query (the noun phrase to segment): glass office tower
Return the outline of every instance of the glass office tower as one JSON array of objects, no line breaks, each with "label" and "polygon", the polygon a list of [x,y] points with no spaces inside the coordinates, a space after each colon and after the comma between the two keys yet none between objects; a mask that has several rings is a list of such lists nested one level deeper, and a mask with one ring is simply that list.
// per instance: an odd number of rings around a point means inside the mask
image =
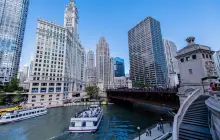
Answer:
[{"label": "glass office tower", "polygon": [[115,77],[120,77],[125,76],[125,70],[124,63],[124,59],[117,57],[115,58],[114,59],[114,65]]},{"label": "glass office tower", "polygon": [[29,0],[0,0],[0,84],[4,84],[10,81],[11,77],[17,77],[18,70],[19,68],[20,58],[21,54],[24,35],[29,4]]},{"label": "glass office tower", "polygon": [[130,77],[133,83],[135,81],[151,85],[152,86],[165,86],[166,84],[167,72],[166,59],[165,57],[163,44],[161,30],[160,26],[160,22],[159,22],[151,17],[148,17],[142,21],[130,30],[129,29],[128,36],[129,51],[130,67]]}]

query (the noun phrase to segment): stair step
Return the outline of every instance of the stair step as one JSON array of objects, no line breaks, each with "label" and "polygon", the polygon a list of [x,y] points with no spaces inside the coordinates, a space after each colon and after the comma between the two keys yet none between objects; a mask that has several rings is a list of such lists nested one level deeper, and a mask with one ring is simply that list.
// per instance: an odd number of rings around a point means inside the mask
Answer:
[{"label": "stair step", "polygon": [[207,108],[206,104],[205,106],[205,101],[204,103],[196,104],[192,104],[191,103],[190,108],[196,108],[194,107],[201,108]]},{"label": "stair step", "polygon": [[195,117],[190,117],[186,116],[182,119],[185,120],[199,120],[199,121],[203,120],[207,122],[208,122],[208,117],[199,116]]},{"label": "stair step", "polygon": [[179,136],[180,138],[184,138],[188,140],[212,140],[212,138],[206,138],[201,136],[188,134],[189,133],[183,133],[185,134],[180,133]]},{"label": "stair step", "polygon": [[208,113],[204,112],[202,113],[186,113],[185,116],[192,116],[190,117],[197,116],[205,116],[203,117],[208,116]]},{"label": "stair step", "polygon": [[188,134],[201,136],[207,138],[211,138],[211,135],[208,134],[198,133],[194,131],[189,131],[184,129],[180,129],[179,132],[180,133],[188,133]]},{"label": "stair step", "polygon": [[208,125],[208,121],[196,120],[187,120],[183,119],[183,124],[184,122],[191,123],[195,123],[199,124]]},{"label": "stair step", "polygon": [[[187,124],[191,125],[204,127],[208,128],[209,127],[208,124],[202,124],[194,122],[182,121],[183,124]],[[180,127],[181,127],[181,126],[180,125]]]}]

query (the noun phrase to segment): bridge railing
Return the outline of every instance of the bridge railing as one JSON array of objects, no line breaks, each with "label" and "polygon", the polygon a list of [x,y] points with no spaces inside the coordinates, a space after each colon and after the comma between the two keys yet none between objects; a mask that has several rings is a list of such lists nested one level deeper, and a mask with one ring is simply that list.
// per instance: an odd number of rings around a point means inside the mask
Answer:
[{"label": "bridge railing", "polygon": [[191,104],[202,94],[201,89],[197,89],[193,91],[191,95],[188,96],[180,107],[177,114],[175,115],[174,120],[173,126],[173,130],[172,137],[173,135],[173,140],[178,140],[179,138],[179,128],[185,114]]},{"label": "bridge railing", "polygon": [[135,93],[135,91],[150,92],[176,92],[179,90],[176,88],[132,88],[128,89],[130,88],[126,88],[124,89],[108,89],[105,91],[134,91]]}]

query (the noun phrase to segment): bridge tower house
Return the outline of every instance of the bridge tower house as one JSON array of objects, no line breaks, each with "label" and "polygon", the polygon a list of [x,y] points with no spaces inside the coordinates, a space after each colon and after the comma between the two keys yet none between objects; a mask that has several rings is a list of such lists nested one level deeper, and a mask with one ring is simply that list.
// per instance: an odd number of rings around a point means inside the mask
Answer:
[{"label": "bridge tower house", "polygon": [[214,63],[212,56],[214,54],[214,50],[213,52],[210,47],[204,45],[196,44],[194,43],[195,39],[195,37],[188,37],[186,40],[188,44],[187,46],[177,52],[178,65],[179,65],[181,81],[179,90],[178,94],[180,102],[181,105],[187,97],[188,96],[196,89],[201,89],[201,92],[203,92],[203,94],[208,94],[208,92],[206,92],[209,87],[209,83],[213,81],[210,80],[206,81],[202,81],[202,78],[206,77],[217,76],[217,75]]}]

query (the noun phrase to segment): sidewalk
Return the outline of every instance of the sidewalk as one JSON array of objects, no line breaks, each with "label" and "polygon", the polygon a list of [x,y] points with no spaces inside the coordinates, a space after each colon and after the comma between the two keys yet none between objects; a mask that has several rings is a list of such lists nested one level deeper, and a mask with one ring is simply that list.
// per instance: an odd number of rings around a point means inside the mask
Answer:
[{"label": "sidewalk", "polygon": [[[163,135],[163,132],[158,130],[157,127],[153,127],[155,128],[151,129],[151,136],[146,136],[146,133],[145,133],[140,136],[140,140],[153,140]],[[164,130],[164,134],[168,133],[166,132],[171,132],[172,130],[172,125],[171,127],[169,123],[165,123],[167,124],[163,124]],[[138,137],[133,140],[139,140],[139,137]]]}]

